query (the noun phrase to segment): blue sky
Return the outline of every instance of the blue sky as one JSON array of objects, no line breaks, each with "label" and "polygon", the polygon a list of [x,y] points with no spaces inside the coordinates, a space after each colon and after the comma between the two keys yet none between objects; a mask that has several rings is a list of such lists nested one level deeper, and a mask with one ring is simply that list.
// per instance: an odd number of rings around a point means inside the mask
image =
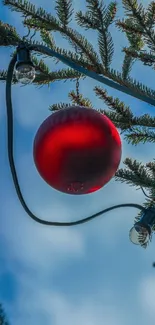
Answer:
[{"label": "blue sky", "polygon": [[[73,228],[64,229],[47,227],[39,225],[30,219],[23,210],[17,198],[12,181],[8,162],[6,146],[6,121],[5,84],[1,83],[0,88],[0,181],[0,300],[4,305],[11,325],[30,325],[34,324],[43,325],[120,325],[153,324],[155,316],[155,271],[152,267],[152,263],[155,257],[154,252],[154,239],[146,251],[130,243],[128,236],[129,231],[132,225],[138,210],[130,208],[113,211],[87,224]],[[131,202],[143,204],[144,198],[143,194],[132,187],[112,180],[101,190],[92,194],[80,196],[71,196],[55,191],[40,178],[34,166],[32,152],[33,140],[37,130],[42,122],[50,113],[48,108],[52,103],[61,102],[68,102],[68,92],[75,88],[75,83],[69,82],[56,82],[49,87],[36,88],[32,85],[27,87],[13,86],[13,102],[15,126],[15,159],[22,191],[28,204],[36,215],[47,220],[73,220],[85,217],[100,210],[115,204]],[[122,140],[123,144],[123,150],[121,167],[126,156],[136,158],[143,162],[151,161],[154,157],[154,147],[150,144],[133,147]],[[135,99],[106,87],[110,95],[117,96],[130,106],[133,112],[137,115],[148,113],[155,115],[154,107],[145,104]],[[0,19],[15,26],[22,36],[28,32],[22,26],[20,14],[12,12],[6,7],[1,6]],[[113,27],[112,30],[115,43],[115,53],[112,66],[117,69],[121,68],[123,57],[121,51],[122,45],[127,44],[125,37]],[[95,108],[104,108],[105,104],[94,96],[93,87],[100,84],[87,78],[80,83],[80,91],[87,97],[91,99]],[[154,75],[151,69],[136,63],[132,72],[132,76],[154,88]],[[11,49],[0,48],[0,69],[7,69],[10,58]],[[55,1],[41,0],[36,0],[32,2],[53,13]],[[59,47],[69,48],[68,43],[56,32],[55,39]],[[93,44],[97,49],[97,38],[93,32],[84,32],[89,40],[93,39]],[[85,3],[73,0],[75,10],[85,9]],[[47,60],[51,69],[57,69],[51,59]],[[120,0],[117,18],[123,14]],[[150,1],[143,1],[145,6]],[[58,67],[65,67],[62,63]]]}]

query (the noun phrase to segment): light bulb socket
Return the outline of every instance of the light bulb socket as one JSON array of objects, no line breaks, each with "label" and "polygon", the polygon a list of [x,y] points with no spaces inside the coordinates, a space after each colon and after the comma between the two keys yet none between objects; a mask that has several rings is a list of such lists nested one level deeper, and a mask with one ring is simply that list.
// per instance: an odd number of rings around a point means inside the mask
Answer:
[{"label": "light bulb socket", "polygon": [[30,65],[34,67],[34,66],[31,60],[31,53],[29,49],[28,49],[24,43],[21,43],[17,48],[17,62],[16,67],[18,67],[23,64]]},{"label": "light bulb socket", "polygon": [[145,224],[145,228],[147,225],[151,227],[155,226],[155,208],[153,207],[149,207],[151,208],[146,209],[143,214],[139,222],[141,222],[144,226]]},{"label": "light bulb socket", "polygon": [[141,221],[137,222],[134,224],[134,227],[138,226],[139,227],[146,229],[147,233],[148,231],[149,236],[151,236],[152,230],[151,231],[151,226],[150,225],[145,223]]}]

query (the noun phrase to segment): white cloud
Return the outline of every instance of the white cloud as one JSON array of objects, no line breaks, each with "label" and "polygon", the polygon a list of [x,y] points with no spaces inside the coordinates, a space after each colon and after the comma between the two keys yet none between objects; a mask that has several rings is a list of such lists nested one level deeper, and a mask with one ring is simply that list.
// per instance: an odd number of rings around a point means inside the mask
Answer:
[{"label": "white cloud", "polygon": [[[149,317],[153,318],[151,319],[153,320],[155,316],[155,276],[152,274],[147,274],[140,282],[139,287],[138,296],[140,303],[141,307]],[[153,271],[152,273],[154,273],[154,268]]]},{"label": "white cloud", "polygon": [[[42,324],[44,316],[44,322],[51,323],[55,325],[60,325],[64,324],[73,325],[71,324],[80,325],[100,325],[104,324],[113,325],[122,325],[126,324],[124,321],[124,315],[123,311],[117,309],[112,303],[109,305],[103,305],[98,299],[94,301],[93,297],[78,298],[76,295],[72,302],[67,295],[62,294],[64,293],[57,292],[48,287],[44,282],[36,283],[33,278],[24,277],[19,275],[20,291],[20,295],[8,308],[12,314],[11,321],[12,325],[17,324],[30,325],[35,323]],[[29,298],[31,294],[31,302]],[[16,313],[13,311],[16,310]]]},{"label": "white cloud", "polygon": [[50,113],[48,110],[48,105],[50,105],[51,103],[48,104],[48,100],[46,98],[47,95],[45,90],[45,95],[43,95],[42,90],[38,89],[33,86],[22,87],[16,86],[17,87],[13,89],[13,92],[12,101],[16,119],[19,121],[20,125],[22,125],[27,128],[38,127],[43,121]]},{"label": "white cloud", "polygon": [[[85,254],[85,242],[83,237],[78,230],[69,228],[54,228],[45,226],[38,224],[33,221],[29,221],[21,208],[20,207],[18,211],[12,200],[10,200],[11,208],[13,215],[10,212],[10,216],[5,218],[5,219],[0,230],[1,237],[5,243],[5,248],[7,252],[7,256],[6,261],[11,260],[14,265],[14,262],[21,263],[25,268],[28,264],[31,270],[41,267],[42,272],[46,272],[49,268],[52,270],[60,264],[64,262],[66,258],[78,258],[83,259]],[[43,213],[44,215],[49,214],[47,210],[44,207]]]}]

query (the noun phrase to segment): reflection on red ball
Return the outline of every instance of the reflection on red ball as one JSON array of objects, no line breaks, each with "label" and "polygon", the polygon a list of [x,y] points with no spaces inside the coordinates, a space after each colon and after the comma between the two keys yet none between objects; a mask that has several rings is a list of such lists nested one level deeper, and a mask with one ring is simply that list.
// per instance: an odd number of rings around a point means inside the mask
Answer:
[{"label": "reflection on red ball", "polygon": [[33,151],[34,155],[34,160],[37,170],[42,177],[49,185],[58,190],[70,194],[84,194],[91,193],[98,190],[106,184],[114,175],[119,165],[121,157],[121,140],[118,131],[112,122],[104,115],[93,109],[79,106],[73,106],[68,108],[62,109],[50,115],[42,124],[38,130],[35,138]]}]

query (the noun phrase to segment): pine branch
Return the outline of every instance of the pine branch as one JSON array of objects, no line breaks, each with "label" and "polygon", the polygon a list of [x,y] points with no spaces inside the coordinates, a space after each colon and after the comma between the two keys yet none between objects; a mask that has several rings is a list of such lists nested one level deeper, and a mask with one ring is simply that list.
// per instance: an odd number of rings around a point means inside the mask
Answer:
[{"label": "pine branch", "polygon": [[18,44],[21,40],[21,39],[17,32],[15,28],[8,24],[4,23],[1,20],[0,22],[0,46],[14,46],[18,45]]},{"label": "pine branch", "polygon": [[122,129],[120,130],[125,131],[132,128],[132,126],[134,123],[134,119],[133,114],[130,109],[129,106],[127,106],[117,98],[114,99],[112,96],[108,96],[107,91],[104,90],[99,87],[95,87],[94,90],[97,96],[105,102],[108,106],[111,111],[109,111],[105,109],[100,109],[100,112],[104,113],[115,125],[116,127]]},{"label": "pine branch", "polygon": [[99,51],[102,61],[104,67],[106,71],[109,69],[110,64],[111,64],[114,52],[114,46],[112,38],[110,32],[106,31],[103,28],[102,32],[99,33],[98,38]]},{"label": "pine branch", "polygon": [[[123,77],[118,73],[117,73],[113,70],[107,72],[109,73],[105,74],[105,70],[103,66],[102,68],[99,62],[99,59],[91,44],[80,34],[73,30],[69,28],[66,28],[67,32],[65,31],[65,34],[82,52],[84,57],[85,57],[90,61],[92,66],[98,68],[98,73],[102,74],[103,73],[115,81],[121,83],[119,84],[123,84],[132,89],[132,88],[136,89],[139,93],[142,93],[149,96],[153,98],[154,94],[154,92],[143,85],[139,83],[136,83],[136,81],[131,79],[131,84],[129,81],[129,77],[128,80],[123,81]],[[51,21],[52,21],[53,27],[52,26],[50,28],[56,29],[60,31],[61,29],[60,23],[56,21],[56,19],[51,16],[50,16],[44,12],[40,9],[40,12],[41,16],[37,18],[39,18],[39,24],[40,24],[42,20],[46,20],[51,26]],[[15,0],[7,0],[5,1],[10,1],[15,2]],[[95,2],[98,0],[94,0]],[[62,35],[63,33],[64,31],[62,31]],[[100,7],[99,10],[100,12]]]},{"label": "pine branch", "polygon": [[96,30],[100,28],[100,25],[98,20],[97,22],[95,18],[94,20],[94,17],[92,13],[92,12],[87,11],[85,14],[85,15],[81,12],[83,11],[80,11],[76,13],[75,18],[76,21],[78,25],[85,28],[86,30],[91,29]]},{"label": "pine branch", "polygon": [[150,171],[152,175],[152,176],[154,179],[155,181],[155,158],[153,162],[151,162],[147,163],[146,166]]},{"label": "pine branch", "polygon": [[117,11],[117,2],[113,1],[115,2],[111,2],[108,6],[106,10],[106,12],[103,19],[105,29],[107,29],[113,22],[115,18]]},{"label": "pine branch", "polygon": [[115,175],[116,181],[126,182],[129,185],[138,187],[140,186],[146,188],[151,188],[155,185],[154,181],[147,171],[145,167],[140,163],[135,160],[129,159],[131,158],[126,158],[124,162],[124,163],[127,167],[128,168],[118,170]]},{"label": "pine branch", "polygon": [[60,80],[66,79],[64,80],[67,81],[67,79],[71,80],[76,79],[84,76],[82,74],[78,72],[73,69],[67,68],[68,69],[63,69],[53,72],[52,71],[49,75],[51,79],[51,81]]},{"label": "pine branch", "polygon": [[82,52],[82,55],[90,61],[95,67],[95,64],[98,68],[99,70],[100,65],[100,61],[97,53],[94,49],[92,45],[83,35],[76,31],[70,28],[66,28],[65,32],[65,34],[63,30],[62,33],[70,42],[71,39],[71,45],[73,45],[74,44],[77,48],[78,52]]},{"label": "pine branch", "polygon": [[123,80],[126,80],[129,76],[130,73],[132,69],[132,67],[135,61],[134,58],[126,53],[125,54],[125,55],[122,68],[122,76]]},{"label": "pine branch", "polygon": [[148,6],[146,14],[146,20],[145,24],[149,29],[154,28],[155,22],[155,1],[152,1]]},{"label": "pine branch", "polygon": [[84,98],[82,94],[79,94],[79,98],[76,94],[75,91],[71,91],[68,95],[72,102],[72,105],[78,104],[78,105],[87,107],[92,108],[93,108],[93,106],[91,102],[88,98]]},{"label": "pine branch", "polygon": [[[96,15],[94,18],[94,7],[91,7],[89,6],[90,9],[85,12],[85,14],[84,15],[80,9],[80,11],[76,13],[75,18],[79,26],[84,27],[87,31],[87,29],[91,29],[98,30],[100,33],[102,29],[101,23],[96,17]],[[104,25],[105,30],[113,23],[116,13],[117,9],[116,4],[116,2],[113,2],[109,4],[105,12],[103,9],[103,17],[102,22]],[[105,6],[104,9],[106,8]]]},{"label": "pine branch", "polygon": [[[6,82],[7,75],[7,71],[1,70],[0,71],[0,81],[5,82]],[[12,83],[13,84],[19,83],[18,82],[16,78],[15,74],[13,74]]]},{"label": "pine branch", "polygon": [[[142,34],[134,31],[135,29],[135,27],[137,32],[140,29],[136,27],[135,26],[132,20],[128,19],[126,19],[126,20],[122,22],[119,21],[115,24],[120,28],[118,29],[123,29],[124,32],[125,30],[126,36],[130,44],[129,48],[127,49],[132,50],[132,49],[136,51],[141,51],[144,46],[144,42],[142,38]],[[132,58],[131,54],[130,56],[126,51],[126,54],[130,57],[128,58]],[[135,63],[134,62],[134,58],[132,62],[131,64]],[[124,60],[126,60],[126,55],[125,58]]]},{"label": "pine branch", "polygon": [[32,17],[30,18],[25,18],[23,22],[23,24],[29,28],[32,28],[36,30],[37,31],[45,30],[48,31],[61,31],[61,26],[59,24],[55,24],[55,21],[54,23],[50,20],[49,20],[45,17]]},{"label": "pine branch", "polygon": [[41,30],[40,33],[41,38],[42,40],[46,45],[48,47],[53,49],[56,48],[56,45],[53,35],[49,32],[45,30]]},{"label": "pine branch", "polygon": [[146,127],[155,128],[155,117],[151,117],[149,114],[145,114],[139,117],[135,116],[134,119],[135,125],[143,126]]},{"label": "pine branch", "polygon": [[131,21],[128,20],[128,24],[125,19],[121,19],[123,20],[117,20],[116,25],[119,29],[120,30],[126,32],[127,35],[128,32],[132,34],[133,32],[133,35],[136,34],[139,36],[139,35],[142,36],[143,34],[143,28],[137,24],[134,24],[133,21],[129,20]]},{"label": "pine branch", "polygon": [[108,7],[108,11],[101,1],[97,0],[86,0],[88,9],[92,13],[94,18],[93,18],[97,23],[97,20],[99,25],[98,32],[99,32],[98,39],[99,51],[105,70],[108,70],[111,62],[114,51],[114,46],[112,38],[110,33],[107,29],[109,25],[112,21],[112,15],[114,16],[113,12],[116,11],[116,4],[112,4],[114,5]]},{"label": "pine branch", "polygon": [[138,160],[134,160],[130,158],[126,158],[124,162],[124,163],[127,167],[128,168],[136,174],[139,178],[148,180],[149,183],[149,178],[152,182],[152,177],[151,173],[147,170],[146,166],[142,165],[142,163],[137,161]]},{"label": "pine branch", "polygon": [[1,303],[0,304],[0,325],[9,325],[7,320],[6,317],[4,310]]},{"label": "pine branch", "polygon": [[[111,79],[116,82],[120,84],[120,85],[124,85],[130,89],[132,89],[139,93],[140,94],[144,94],[150,98],[154,99],[155,97],[155,90],[153,90],[149,88],[143,84],[132,78],[128,76],[124,81],[123,76],[123,75],[117,71],[109,68],[109,69],[107,72],[104,68],[103,70],[101,65],[100,71],[101,70],[102,70],[102,74],[110,79]],[[99,73],[98,71],[97,73]]]},{"label": "pine branch", "polygon": [[17,0],[3,0],[3,5],[7,5],[8,7],[11,11],[15,11],[21,13],[22,15],[24,11],[24,14],[23,16],[27,15],[26,16],[36,15],[36,11],[35,6],[26,0],[25,1],[19,0],[15,1]]},{"label": "pine branch", "polygon": [[105,70],[108,70],[110,64],[112,60],[112,58],[114,51],[114,46],[112,38],[110,33],[108,30],[109,25],[112,23],[115,17],[116,11],[116,2],[109,4],[108,8],[104,7],[101,1],[95,0],[89,0],[85,2],[88,2],[87,6],[88,10],[84,16],[81,11],[76,14],[76,20],[79,25],[86,28],[86,29],[90,29],[91,28],[98,31],[98,39],[99,51]]},{"label": "pine branch", "polygon": [[49,110],[53,112],[63,109],[68,108],[66,107],[71,107],[72,105],[73,104],[64,103],[61,103],[57,104],[53,104],[49,106]]},{"label": "pine branch", "polygon": [[147,130],[149,129],[145,127],[142,127],[138,128],[134,127],[131,131],[128,131],[128,134],[125,135],[125,140],[126,138],[127,142],[133,144],[131,145],[136,145],[140,143],[141,141],[144,145],[147,142],[154,143],[155,141],[155,135],[154,131]]},{"label": "pine branch", "polygon": [[81,106],[90,107],[88,108],[93,108],[91,101],[87,98],[84,98],[82,94],[81,93],[78,99],[77,96],[75,93],[75,91],[71,91],[68,95],[71,101],[72,102],[68,104],[64,103],[54,104],[49,107],[50,110],[53,111],[57,111],[61,109],[65,109],[66,107],[70,107],[77,104]]},{"label": "pine branch", "polygon": [[[79,56],[77,53],[74,53],[69,50],[69,51],[66,50],[55,46],[53,42],[53,45],[51,42],[51,46],[52,48],[55,52],[60,54],[83,67],[89,70],[96,71],[94,72],[99,73],[101,69],[101,66],[99,66],[99,68],[94,65],[91,64],[90,60],[84,57]],[[59,62],[59,60],[53,57],[53,60],[57,60],[55,61]],[[43,39],[44,41],[46,40],[44,39]],[[50,43],[49,44],[50,46]]]},{"label": "pine branch", "polygon": [[55,8],[56,12],[60,22],[64,29],[66,29],[67,25],[71,22],[72,15],[74,10],[72,8],[72,0],[57,0],[56,2],[57,6]]},{"label": "pine branch", "polygon": [[58,30],[62,27],[61,26],[59,22],[55,17],[48,13],[41,7],[40,6],[37,10],[35,7],[36,6],[26,0],[3,0],[3,4],[8,6],[11,10],[12,11],[16,11],[22,13],[23,17],[32,17],[33,19],[40,20],[40,22],[43,22],[51,25],[53,29]]},{"label": "pine branch", "polygon": [[[149,199],[150,205],[151,203],[153,207],[155,203],[155,161],[152,162],[150,162],[146,164],[146,168],[148,169],[151,174],[154,181],[154,186],[151,188],[149,188],[149,193],[150,201]],[[155,225],[153,228],[153,231],[155,231]]]},{"label": "pine branch", "polygon": [[38,71],[43,74],[47,76],[47,78],[50,72],[48,66],[44,63],[43,59],[39,60],[35,57],[33,56],[31,56],[32,61],[35,66],[35,70]]},{"label": "pine branch", "polygon": [[[82,77],[82,75],[78,72],[72,69],[62,69],[57,71],[51,72],[49,72],[49,70],[42,60],[41,59],[39,63],[36,58],[33,58],[33,62],[35,65],[36,73],[37,71],[36,76],[33,82],[34,84],[39,85],[44,85],[48,84],[48,86],[51,82],[65,80],[63,81],[72,80]],[[0,80],[2,81],[6,81],[7,73],[7,71],[0,71]],[[12,83],[15,84],[18,82],[14,73]]]},{"label": "pine branch", "polygon": [[118,72],[113,69],[109,69],[108,74],[109,72],[109,77],[115,81],[122,85],[124,85],[129,88],[132,89],[136,90],[137,92],[141,94],[145,94],[147,96],[153,98],[155,98],[155,91],[151,89],[150,89],[146,86],[134,79],[130,77],[126,77],[128,78],[124,80],[121,73]]},{"label": "pine branch", "polygon": [[[99,68],[91,64],[91,62],[86,58],[82,57],[77,54],[70,51],[70,50],[68,51],[64,49],[58,47],[54,47],[54,45],[52,48],[55,52],[60,54],[64,56],[77,64],[78,64],[83,67],[91,71],[95,71],[96,73],[100,73],[102,67],[100,64]],[[56,58],[52,57],[53,60],[57,62],[59,62],[60,61]],[[45,52],[41,53],[44,54],[44,53]],[[39,55],[41,55],[40,53]],[[84,77],[85,79],[85,76]]]},{"label": "pine branch", "polygon": [[107,91],[103,89],[100,87],[96,86],[94,89],[94,90],[96,94],[100,99],[104,100],[104,102],[108,105],[110,109],[116,111],[117,114],[123,116],[123,118],[127,120],[128,121],[132,121],[133,117],[133,114],[130,109],[129,106],[125,106],[125,104],[118,99],[120,98],[115,98],[115,100],[112,96],[108,96]]},{"label": "pine branch", "polygon": [[74,90],[72,91],[68,94],[69,99],[70,97],[71,103],[67,104],[63,103],[58,104],[54,104],[49,107],[49,110],[53,112],[53,111],[57,111],[61,109],[63,109],[67,107],[70,107],[74,105],[78,105],[87,107],[92,108],[93,108],[91,101],[87,98],[84,98],[82,94],[78,95],[80,96],[78,98],[77,95],[76,95]]},{"label": "pine branch", "polygon": [[[142,49],[144,45],[144,43],[142,39],[142,35],[140,35],[136,33],[134,33],[128,30],[125,30],[127,38],[130,44],[129,49],[133,49],[138,51]],[[130,73],[132,68],[135,61],[135,59],[127,52],[125,52],[125,55],[122,68],[122,75],[124,80],[126,80]],[[128,27],[130,28],[134,27],[135,28],[134,24],[131,19],[126,19],[125,22],[126,26],[130,26]],[[117,23],[119,27],[119,23]]]},{"label": "pine branch", "polygon": [[140,22],[143,27],[144,27],[145,22],[146,20],[146,16],[144,8],[141,3],[138,6],[138,1],[136,0],[122,0],[123,7],[125,10],[125,14],[129,17],[135,20],[136,21]]},{"label": "pine branch", "polygon": [[[44,85],[48,84],[49,86],[49,83],[53,81],[54,80],[50,80],[50,76],[45,75],[47,74],[40,73],[38,74],[36,74],[36,76],[33,82],[33,84],[35,84],[37,86]],[[0,71],[0,81],[5,82],[6,82],[7,75],[7,71]],[[15,74],[13,74],[12,83],[13,85],[18,83],[18,79],[17,81]]]},{"label": "pine branch", "polygon": [[131,127],[130,121],[126,120],[121,116],[114,112],[109,111],[105,110],[104,110],[100,109],[102,110],[98,110],[103,113],[113,122],[117,129],[118,128],[121,132],[122,135],[123,133],[129,131],[127,130],[132,130],[132,125]]},{"label": "pine branch", "polygon": [[126,80],[123,80],[123,79],[122,75],[118,72],[112,69],[107,72],[101,65],[97,65],[97,68],[95,65],[91,66],[91,64],[87,61],[83,62],[81,58],[79,60],[75,59],[79,56],[74,56],[70,51],[68,52],[65,50],[61,50],[63,49],[56,48],[55,51],[59,53],[64,55],[69,58],[73,61],[79,64],[88,69],[96,72],[97,73],[102,74],[102,73],[109,78],[119,83],[120,84],[124,85],[131,89],[133,89],[140,93],[140,94],[144,94],[149,97],[151,98],[155,98],[155,91],[151,89],[139,82],[138,82],[134,79],[128,77]]},{"label": "pine branch", "polygon": [[[143,115],[139,117],[133,115],[133,114],[130,108],[123,103],[125,102],[120,101],[119,98],[115,98],[111,96],[108,96],[107,91],[106,91],[100,87],[95,86],[94,90],[96,95],[102,100],[103,100],[110,110],[111,111],[104,109],[100,109],[100,112],[104,113],[106,115],[112,120],[114,124],[124,132],[124,131],[128,132],[126,136],[128,136],[128,133],[133,134],[133,140],[134,142],[134,137],[137,129],[134,127],[138,126],[143,127],[143,133],[145,127],[145,132],[149,132],[149,136],[151,136],[150,131],[148,128],[155,128],[155,117],[151,117],[150,115],[146,114]],[[135,141],[138,141],[137,138],[139,139],[139,142],[144,140],[139,137],[135,137]],[[151,137],[151,141],[153,141],[152,139]]]},{"label": "pine branch", "polygon": [[86,0],[88,11],[92,13],[94,17],[94,19],[97,23],[98,20],[100,28],[102,28],[103,23],[103,19],[106,12],[106,7],[107,6],[103,5],[103,1],[97,0]]},{"label": "pine branch", "polygon": [[155,33],[153,29],[147,26],[147,13],[145,13],[145,11],[141,3],[139,6],[137,0],[122,0],[122,2],[124,6],[125,12],[129,18],[132,18],[132,21],[136,21],[135,22],[143,31],[142,33],[144,37],[144,39],[149,48],[153,51],[155,50]]},{"label": "pine branch", "polygon": [[72,45],[76,45],[78,48],[78,50],[82,51],[83,55],[89,59],[93,65],[94,65],[98,66],[100,62],[98,56],[93,47],[91,43],[89,43],[85,37],[76,31],[70,28],[65,28],[65,31],[64,29],[60,22],[53,16],[45,11],[44,9],[40,7],[40,8],[36,10],[35,6],[33,5],[29,2],[25,0],[4,0],[4,5],[8,5],[12,10],[17,11],[23,13],[24,11],[24,17],[29,17],[31,18],[26,18],[23,23],[27,26],[34,29],[39,30],[54,31],[58,31],[71,42]]},{"label": "pine branch", "polygon": [[145,65],[152,66],[152,64],[154,69],[155,60],[155,56],[152,52],[148,53],[145,51],[143,51],[139,52],[133,49],[129,48],[123,48],[123,52],[124,52],[129,56],[134,57],[132,58],[138,59]]},{"label": "pine branch", "polygon": [[43,30],[49,31],[53,30],[54,31],[59,31],[69,42],[72,46],[76,46],[78,51],[82,52],[84,58],[88,59],[91,63],[99,69],[100,62],[99,58],[92,45],[84,36],[71,28],[66,27],[65,31],[63,28],[56,28],[56,26],[53,26],[49,23],[51,22],[46,22],[40,19],[36,20],[37,19],[26,19],[24,22],[25,25],[31,28],[35,28],[38,30],[45,29]]},{"label": "pine branch", "polygon": [[[115,18],[117,10],[117,2],[115,1],[110,3],[107,7],[104,5],[102,0],[86,0],[88,11],[87,9],[87,13],[91,13],[91,18],[93,18],[95,23],[96,20],[96,24],[98,27],[98,31],[102,31],[103,27],[106,31],[110,25],[111,24],[112,24]],[[78,15],[77,16],[78,18]]]},{"label": "pine branch", "polygon": [[[149,191],[149,198],[147,198],[143,205],[144,205],[145,208],[154,207],[155,193],[155,163],[147,163],[144,167],[142,164],[135,160],[129,159],[131,158],[125,158],[127,159],[123,162],[127,167],[127,169],[121,169],[117,172],[116,173],[116,180],[120,180],[122,182],[126,182],[126,179],[129,185],[137,186],[139,190],[139,186]],[[142,211],[135,217],[135,222],[139,221],[142,215]],[[155,227],[153,227],[153,231],[155,231]]]},{"label": "pine branch", "polygon": [[[51,48],[57,53],[58,53],[64,56],[74,62],[80,65],[89,70],[94,71],[97,73],[100,73],[102,68],[102,70],[103,70],[101,65],[97,66],[92,64],[89,59],[88,59],[83,56],[82,57],[77,54],[70,51],[70,50],[68,51],[64,49],[57,47],[53,38],[53,36],[50,32],[43,29],[40,32],[41,37],[44,43],[43,43],[27,40],[27,44],[31,44],[38,45],[36,44],[42,45],[46,45]],[[54,61],[59,62],[59,60],[53,57],[52,57]],[[37,55],[43,55],[40,53],[36,52]],[[47,54],[46,57],[48,57]]]},{"label": "pine branch", "polygon": [[138,187],[140,186],[146,188],[151,188],[153,184],[152,184],[150,180],[147,179],[147,181],[136,176],[134,172],[132,172],[127,169],[120,169],[116,172],[115,176],[115,180],[121,182],[121,183],[125,183],[131,186],[135,186]]}]

